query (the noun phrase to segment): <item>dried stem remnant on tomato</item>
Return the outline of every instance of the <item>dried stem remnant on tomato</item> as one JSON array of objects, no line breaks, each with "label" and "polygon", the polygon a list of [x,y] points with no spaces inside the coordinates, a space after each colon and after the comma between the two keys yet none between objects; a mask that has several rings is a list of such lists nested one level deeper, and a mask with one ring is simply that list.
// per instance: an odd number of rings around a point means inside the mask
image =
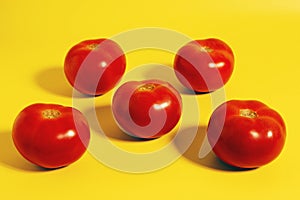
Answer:
[{"label": "dried stem remnant on tomato", "polygon": [[43,117],[49,119],[53,119],[58,118],[61,114],[58,110],[50,109],[46,109],[48,110],[44,110],[42,113]]},{"label": "dried stem remnant on tomato", "polygon": [[146,83],[148,84],[145,84],[139,87],[138,90],[141,91],[150,91],[154,89],[155,87],[155,85],[151,83]]},{"label": "dried stem remnant on tomato", "polygon": [[93,50],[97,48],[99,44],[95,43],[91,43],[93,44],[89,44],[87,47],[88,49]]},{"label": "dried stem remnant on tomato", "polygon": [[250,109],[240,109],[240,116],[251,118],[256,118],[258,116],[256,112]]},{"label": "dried stem remnant on tomato", "polygon": [[213,49],[207,46],[201,46],[200,49],[201,52],[207,52],[208,53],[213,52]]}]

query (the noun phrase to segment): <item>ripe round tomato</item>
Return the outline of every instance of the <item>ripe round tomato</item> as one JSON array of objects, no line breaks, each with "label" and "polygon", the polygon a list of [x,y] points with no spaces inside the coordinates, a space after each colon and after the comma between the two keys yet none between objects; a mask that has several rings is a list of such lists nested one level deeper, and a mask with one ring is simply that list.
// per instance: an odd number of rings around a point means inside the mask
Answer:
[{"label": "ripe round tomato", "polygon": [[71,107],[66,107],[54,104],[32,104],[21,111],[15,120],[13,126],[12,135],[15,146],[22,156],[32,163],[42,167],[51,169],[66,166],[74,162],[80,158],[86,150],[90,137],[89,125],[83,114],[79,111]]},{"label": "ripe round tomato", "polygon": [[210,92],[218,89],[225,85],[228,81],[233,71],[234,61],[234,56],[233,52],[229,46],[224,42],[218,39],[210,38],[211,39],[198,40],[192,41],[180,48],[175,57],[174,64],[175,73],[177,77],[182,84],[188,88],[200,93]]},{"label": "ripe round tomato", "polygon": [[181,116],[182,105],[181,96],[173,86],[166,82],[158,80],[146,80],[144,81],[129,81],[119,87],[113,96],[112,105],[112,109],[115,120],[123,131],[128,134],[135,137],[148,139],[153,138],[157,138],[171,131],[177,124]]},{"label": "ripe round tomato", "polygon": [[123,51],[119,45],[115,42],[111,40],[107,39],[97,39],[95,40],[89,40],[83,41],[77,44],[70,49],[66,56],[64,64],[64,71],[68,81],[72,86],[80,92],[84,94],[93,95],[101,95],[107,92],[113,88],[121,78],[125,72],[126,64],[126,59]]},{"label": "ripe round tomato", "polygon": [[231,100],[219,106],[213,113],[210,119],[207,131],[207,136],[215,154],[222,160],[230,165],[242,168],[257,168],[270,162],[278,156],[282,150],[286,139],[286,130],[284,122],[281,116],[274,110],[259,101],[251,100]]}]

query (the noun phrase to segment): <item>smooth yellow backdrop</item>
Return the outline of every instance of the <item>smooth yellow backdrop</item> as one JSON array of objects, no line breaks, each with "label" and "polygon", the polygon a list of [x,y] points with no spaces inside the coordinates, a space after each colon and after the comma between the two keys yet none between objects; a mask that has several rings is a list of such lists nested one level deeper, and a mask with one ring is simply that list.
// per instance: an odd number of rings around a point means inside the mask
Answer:
[{"label": "smooth yellow backdrop", "polygon": [[[207,1],[195,0],[109,1],[92,0],[76,1],[0,0],[0,58],[1,64],[0,83],[1,87],[0,122],[0,199],[168,199],[299,199],[300,162],[299,153],[300,130],[299,126],[300,100],[299,78],[300,70],[299,62],[300,42],[300,2],[296,0],[272,0],[252,1],[230,0],[226,1],[216,0]],[[41,170],[23,159],[14,148],[11,138],[11,130],[13,122],[18,113],[27,105],[38,102],[57,103],[72,106],[72,89],[66,81],[63,72],[63,63],[65,55],[70,47],[80,41],[93,38],[108,37],[130,30],[144,27],[154,27],[171,29],[195,39],[215,37],[226,41],[234,50],[236,61],[233,76],[225,87],[226,99],[254,99],[261,100],[281,113],[287,125],[287,141],[282,153],[274,162],[255,170],[236,171],[216,160],[212,155],[202,160],[197,159],[199,144],[211,112],[209,94],[197,96],[201,109],[201,119],[198,139],[184,155],[170,166],[151,173],[135,174],[121,172],[110,168],[95,159],[91,154],[87,153],[77,162],[67,167],[51,171]],[[128,61],[127,71],[142,64],[154,62],[172,65],[173,55],[162,51],[146,50],[129,53],[127,57]],[[133,144],[121,136],[110,139],[122,148],[155,150],[160,145],[169,140],[167,136],[158,140]],[[98,116],[100,123],[110,130],[119,130],[111,120],[110,103],[112,92],[96,99],[96,104],[107,117]]]}]

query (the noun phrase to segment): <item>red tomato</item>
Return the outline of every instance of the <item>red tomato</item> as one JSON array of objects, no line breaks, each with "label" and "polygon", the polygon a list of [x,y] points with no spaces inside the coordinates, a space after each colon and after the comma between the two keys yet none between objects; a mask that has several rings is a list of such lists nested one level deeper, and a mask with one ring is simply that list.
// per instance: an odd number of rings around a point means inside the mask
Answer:
[{"label": "red tomato", "polygon": [[119,45],[115,42],[111,40],[107,39],[99,39],[95,40],[91,40],[83,41],[77,44],[70,49],[66,56],[64,64],[64,71],[67,79],[73,87],[82,93],[90,95],[101,95],[107,92],[113,88],[121,78],[125,72],[126,64],[126,59],[123,51]]},{"label": "red tomato", "polygon": [[113,97],[112,104],[113,115],[121,129],[128,134],[135,137],[148,139],[153,138],[157,138],[171,131],[176,125],[180,119],[182,106],[181,97],[175,88],[166,82],[158,80],[146,80],[144,81],[131,81],[124,84],[118,88]]},{"label": "red tomato", "polygon": [[200,93],[210,92],[216,90],[220,88],[227,83],[233,71],[234,61],[234,57],[233,53],[231,49],[227,44],[222,41],[218,39],[211,38],[209,39],[192,41],[180,48],[175,57],[174,64],[175,73],[181,83],[188,88]]},{"label": "red tomato", "polygon": [[21,111],[15,120],[13,127],[12,135],[15,146],[22,156],[31,162],[42,167],[51,169],[66,166],[74,162],[80,158],[86,150],[90,137],[89,125],[82,113],[74,108],[53,104],[32,104]]},{"label": "red tomato", "polygon": [[252,100],[247,101],[243,100],[231,100],[219,106],[213,113],[210,119],[207,132],[208,139],[216,155],[222,160],[230,165],[242,168],[257,168],[270,162],[276,158],[281,152],[285,142],[286,134],[286,130],[284,122],[282,118],[278,113],[261,102]]}]

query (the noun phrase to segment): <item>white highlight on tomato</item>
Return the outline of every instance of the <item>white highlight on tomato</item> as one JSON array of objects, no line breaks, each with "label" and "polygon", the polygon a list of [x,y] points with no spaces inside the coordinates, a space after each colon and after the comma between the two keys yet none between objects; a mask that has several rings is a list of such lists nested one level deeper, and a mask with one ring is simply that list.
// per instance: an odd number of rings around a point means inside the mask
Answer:
[{"label": "white highlight on tomato", "polygon": [[155,110],[160,110],[165,108],[169,106],[170,105],[170,101],[167,101],[169,102],[165,102],[160,104],[154,104],[153,106]]},{"label": "white highlight on tomato", "polygon": [[250,134],[255,138],[259,138],[259,134],[255,131],[250,131]]},{"label": "white highlight on tomato", "polygon": [[62,139],[71,138],[75,136],[75,132],[72,130],[71,130],[67,131],[67,132],[63,134],[59,134],[57,137],[58,139]]},{"label": "white highlight on tomato", "polygon": [[209,68],[219,68],[224,66],[226,64],[224,62],[214,63],[215,62],[211,62],[208,64]]},{"label": "white highlight on tomato", "polygon": [[269,138],[273,137],[273,133],[270,129],[270,131],[268,131],[267,136]]},{"label": "white highlight on tomato", "polygon": [[101,61],[103,62],[100,62],[99,66],[103,68],[104,68],[108,65],[107,64],[105,61]]}]

